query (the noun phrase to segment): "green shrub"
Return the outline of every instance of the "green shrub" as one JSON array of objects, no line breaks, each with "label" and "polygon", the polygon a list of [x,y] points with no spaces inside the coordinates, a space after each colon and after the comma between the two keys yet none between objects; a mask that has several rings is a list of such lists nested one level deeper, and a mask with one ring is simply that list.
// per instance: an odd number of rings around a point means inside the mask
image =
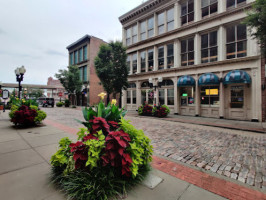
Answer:
[{"label": "green shrub", "polygon": [[65,107],[69,107],[70,106],[70,102],[67,98],[64,103]]},{"label": "green shrub", "polygon": [[160,106],[155,106],[153,107],[152,112],[155,117],[159,117],[161,118],[166,117],[170,112],[170,108],[169,110],[168,106],[164,105]]},{"label": "green shrub", "polygon": [[57,102],[56,105],[57,107],[61,107],[65,104],[62,102]]},{"label": "green shrub", "polygon": [[39,123],[45,119],[47,115],[46,114],[45,112],[41,110],[37,110],[37,115],[34,120],[36,123]]},{"label": "green shrub", "polygon": [[72,108],[76,108],[75,104],[74,106],[73,104]]}]

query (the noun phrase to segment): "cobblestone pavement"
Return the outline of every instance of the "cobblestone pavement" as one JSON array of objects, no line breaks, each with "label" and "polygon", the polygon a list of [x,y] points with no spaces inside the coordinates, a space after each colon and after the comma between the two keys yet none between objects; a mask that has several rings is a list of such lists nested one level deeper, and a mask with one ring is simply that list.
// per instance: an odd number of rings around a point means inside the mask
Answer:
[{"label": "cobblestone pavement", "polygon": [[[151,138],[155,153],[179,161],[228,177],[258,188],[261,188],[266,191],[266,135],[255,133],[197,125],[166,121],[154,118],[136,117],[128,116],[127,118],[139,129],[143,129],[146,135]],[[82,112],[80,110],[60,108],[44,108],[45,112],[47,112],[49,120],[54,120],[63,124],[76,128],[82,127],[83,126],[73,119],[83,120]]]}]

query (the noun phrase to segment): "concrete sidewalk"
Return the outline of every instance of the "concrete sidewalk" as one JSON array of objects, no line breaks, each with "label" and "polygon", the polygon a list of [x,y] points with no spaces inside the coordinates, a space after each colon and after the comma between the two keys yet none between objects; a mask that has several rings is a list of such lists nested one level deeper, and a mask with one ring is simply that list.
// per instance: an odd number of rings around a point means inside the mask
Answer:
[{"label": "concrete sidewalk", "polygon": [[[195,124],[208,126],[224,128],[247,131],[262,133],[266,133],[266,124],[265,122],[261,122],[241,121],[237,120],[219,119],[215,118],[197,117],[191,116],[175,115],[171,114],[166,118],[159,118],[162,120],[170,121],[174,121],[184,123]],[[138,111],[128,111],[127,115],[129,116],[140,117],[148,117],[146,116],[139,116],[137,112]]]},{"label": "concrete sidewalk", "polygon": [[[67,199],[62,193],[55,189],[49,182],[50,163],[49,162],[51,155],[56,152],[58,141],[63,137],[68,137],[73,140],[77,139],[75,135],[65,132],[52,126],[46,125],[32,128],[22,129],[15,129],[8,119],[8,112],[0,114],[0,193],[1,199],[12,200],[59,200]],[[135,199],[142,200],[147,200],[151,199],[155,200],[159,200],[163,199],[168,200],[174,200],[178,199],[183,200],[191,200],[195,199],[200,200],[222,200],[224,198],[169,175],[158,170],[154,169],[151,174],[162,178],[163,182],[153,189],[151,189],[143,185],[139,185],[129,192],[127,199],[131,200]]]}]

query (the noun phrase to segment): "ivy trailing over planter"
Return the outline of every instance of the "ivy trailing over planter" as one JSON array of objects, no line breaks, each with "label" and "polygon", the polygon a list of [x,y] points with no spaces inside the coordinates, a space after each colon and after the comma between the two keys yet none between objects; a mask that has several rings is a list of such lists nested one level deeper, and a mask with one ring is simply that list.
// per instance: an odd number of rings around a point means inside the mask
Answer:
[{"label": "ivy trailing over planter", "polygon": [[75,142],[70,142],[68,138],[63,138],[59,144],[59,150],[51,157],[52,171],[52,181],[63,189],[67,193],[69,197],[79,200],[88,199],[105,199],[114,198],[118,195],[124,195],[127,188],[136,184],[143,180],[150,168],[152,149],[149,138],[145,136],[142,130],[138,130],[122,117],[127,113],[122,109],[121,110],[114,104],[109,104],[105,107],[102,101],[97,105],[95,110],[91,108],[85,109],[83,111],[85,122],[80,122],[87,128],[81,128],[77,134],[79,139]]}]

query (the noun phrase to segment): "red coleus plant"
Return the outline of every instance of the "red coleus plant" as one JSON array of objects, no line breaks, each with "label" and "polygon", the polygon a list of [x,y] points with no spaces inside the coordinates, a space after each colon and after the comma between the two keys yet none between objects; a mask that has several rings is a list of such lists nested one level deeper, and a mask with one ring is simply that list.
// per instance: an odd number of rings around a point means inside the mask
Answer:
[{"label": "red coleus plant", "polygon": [[85,144],[83,142],[79,141],[75,142],[77,143],[72,143],[68,146],[71,148],[71,152],[74,153],[73,159],[75,160],[75,169],[81,169],[85,168],[86,161],[88,160],[88,151]]},{"label": "red coleus plant", "polygon": [[166,117],[167,115],[166,108],[162,107],[158,107],[156,111],[154,112],[154,116],[159,117]]},{"label": "red coleus plant", "polygon": [[149,105],[144,105],[143,108],[143,115],[151,115],[152,113],[152,111],[153,107]]},{"label": "red coleus plant", "polygon": [[88,121],[91,123],[92,123],[91,129],[90,130],[91,134],[94,134],[101,130],[103,131],[103,133],[105,136],[108,135],[109,131],[110,131],[110,127],[104,118],[99,117],[95,117],[94,115],[94,119]]},{"label": "red coleus plant", "polygon": [[128,134],[122,130],[120,131],[110,132],[106,138],[106,144],[105,153],[102,157],[103,162],[103,166],[110,165],[114,167],[121,167],[122,171],[122,175],[130,176],[131,173],[129,168],[132,162],[132,160],[130,156],[126,151],[126,147],[128,147],[131,140]]},{"label": "red coleus plant", "polygon": [[111,132],[112,131],[114,131],[119,128],[119,126],[117,122],[113,121],[108,121],[107,123],[109,124]]},{"label": "red coleus plant", "polygon": [[29,125],[33,125],[35,123],[34,120],[37,115],[37,111],[33,109],[29,109],[29,107],[24,105],[22,105],[19,109],[19,110],[15,112],[14,116],[11,120],[14,124]]}]

